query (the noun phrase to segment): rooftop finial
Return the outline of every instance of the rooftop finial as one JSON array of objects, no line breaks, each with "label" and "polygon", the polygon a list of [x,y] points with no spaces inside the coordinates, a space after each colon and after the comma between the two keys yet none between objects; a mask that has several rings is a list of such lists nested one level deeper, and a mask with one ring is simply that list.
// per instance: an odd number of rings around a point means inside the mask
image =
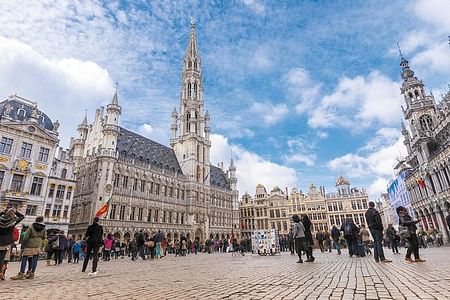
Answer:
[{"label": "rooftop finial", "polygon": [[116,93],[117,93],[119,85],[118,81],[116,81],[115,84]]},{"label": "rooftop finial", "polygon": [[400,46],[398,42],[397,41],[397,45],[401,59],[404,59]]},{"label": "rooftop finial", "polygon": [[190,18],[191,22],[190,20],[191,27],[195,27],[196,24],[195,21],[194,17],[191,16]]}]

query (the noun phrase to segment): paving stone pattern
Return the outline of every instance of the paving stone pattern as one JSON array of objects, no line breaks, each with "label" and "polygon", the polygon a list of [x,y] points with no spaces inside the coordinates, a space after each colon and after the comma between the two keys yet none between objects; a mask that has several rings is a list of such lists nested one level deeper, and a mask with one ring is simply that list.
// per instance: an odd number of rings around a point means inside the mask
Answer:
[{"label": "paving stone pattern", "polygon": [[[315,253],[317,260],[313,263],[296,264],[296,257],[286,253],[280,256],[270,257],[262,257],[248,254],[243,257],[233,257],[229,254],[203,254],[180,257],[169,256],[156,261],[132,261],[128,258],[99,263],[99,271],[97,277],[88,277],[88,273],[81,273],[81,262],[77,265],[64,263],[60,266],[46,267],[44,261],[40,261],[35,280],[14,281],[8,280],[0,282],[0,299],[200,299],[350,299],[450,299],[450,247],[422,250],[422,256],[427,259],[426,263],[405,263],[403,255],[394,256],[386,249],[386,255],[394,261],[388,264],[376,263],[372,257],[358,258],[349,258],[344,250],[343,255],[339,256],[334,253]],[[15,275],[19,267],[17,263],[11,263],[8,272],[8,277]]]}]

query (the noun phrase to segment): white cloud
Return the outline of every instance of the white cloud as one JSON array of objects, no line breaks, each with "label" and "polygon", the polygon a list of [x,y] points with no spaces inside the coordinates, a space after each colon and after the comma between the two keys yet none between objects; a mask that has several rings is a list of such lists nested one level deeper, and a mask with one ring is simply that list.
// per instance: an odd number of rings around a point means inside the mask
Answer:
[{"label": "white cloud", "polygon": [[218,134],[211,134],[211,163],[224,162],[224,168],[229,164],[231,153],[232,152],[235,159],[235,164],[237,169],[238,183],[238,187],[241,197],[246,190],[249,194],[253,195],[255,191],[256,185],[260,183],[264,185],[269,189],[274,186],[287,187],[295,186],[298,180],[296,172],[294,169],[278,164],[267,160],[254,153],[248,151],[241,146],[230,144],[227,138]]},{"label": "white cloud", "polygon": [[370,185],[367,190],[368,194],[370,199],[377,199],[380,197],[381,193],[386,193],[387,189],[387,186],[389,181],[385,178],[381,177],[377,177]]},{"label": "white cloud", "polygon": [[316,158],[318,157],[314,154],[310,154],[308,155],[306,154],[297,153],[289,156],[287,156],[285,157],[286,161],[290,163],[304,163],[307,167],[314,166]]},{"label": "white cloud", "polygon": [[434,25],[437,30],[444,31],[450,31],[450,20],[448,12],[450,11],[450,1],[446,0],[420,0],[415,3],[414,10],[417,15],[425,21],[429,23]]},{"label": "white cloud", "polygon": [[306,112],[310,110],[315,104],[315,102],[319,96],[320,92],[321,85],[314,82],[311,79],[308,72],[302,68],[291,68],[282,78],[283,83],[286,87],[287,95],[290,100],[295,102],[296,104],[295,108],[297,112],[301,114]]},{"label": "white cloud", "polygon": [[283,119],[287,114],[289,110],[286,104],[280,104],[274,105],[269,103],[256,102],[251,106],[250,111],[259,115],[259,117],[263,119],[263,122],[267,125],[272,125]]},{"label": "white cloud", "polygon": [[265,10],[265,6],[257,0],[242,0],[240,1],[244,4],[255,13],[258,14],[264,14]]},{"label": "white cloud", "polygon": [[386,185],[388,181],[393,175],[393,168],[397,161],[396,158],[406,155],[406,150],[403,144],[403,138],[399,130],[388,128],[381,128],[372,139],[367,142],[365,146],[357,150],[357,153],[348,153],[332,160],[327,163],[329,169],[340,173],[351,178],[359,177],[359,178],[372,176],[376,177],[369,187],[369,194],[372,197],[381,192],[386,190]]},{"label": "white cloud", "polygon": [[138,133],[142,135],[143,136],[158,142],[164,145],[167,145],[169,141],[169,130],[168,130],[164,128],[155,127],[147,123],[144,123],[144,124],[138,127]]},{"label": "white cloud", "polygon": [[316,132],[318,137],[323,140],[323,139],[327,139],[328,137],[328,133],[327,133],[323,131],[317,130]]},{"label": "white cloud", "polygon": [[271,68],[273,64],[273,58],[271,58],[270,53],[266,48],[260,47],[254,52],[252,68],[258,68],[256,69],[266,70]]},{"label": "white cloud", "polygon": [[48,59],[27,45],[19,41],[5,38],[0,36],[0,88],[0,97],[4,99],[9,95],[15,93],[30,100],[38,102],[38,107],[54,121],[59,120],[61,124],[60,131],[61,146],[68,146],[70,136],[75,136],[77,126],[82,120],[85,108],[92,114],[97,107],[110,102],[114,92],[114,86],[107,70],[91,61],[83,61],[71,58],[55,59]]},{"label": "white cloud", "polygon": [[311,111],[308,123],[312,128],[345,127],[359,130],[370,126],[374,124],[389,125],[398,123],[401,118],[402,114],[401,110],[402,98],[399,93],[399,84],[377,71],[372,71],[367,78],[359,76],[352,78],[345,77],[340,80],[335,90],[332,94],[326,95],[322,98],[319,105]]}]

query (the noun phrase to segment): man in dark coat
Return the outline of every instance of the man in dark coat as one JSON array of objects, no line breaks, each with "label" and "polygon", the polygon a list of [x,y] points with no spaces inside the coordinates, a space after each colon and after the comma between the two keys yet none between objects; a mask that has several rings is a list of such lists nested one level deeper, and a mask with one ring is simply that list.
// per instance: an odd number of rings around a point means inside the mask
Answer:
[{"label": "man in dark coat", "polygon": [[349,256],[352,257],[358,253],[357,250],[357,245],[359,229],[350,217],[343,223],[340,230],[344,232],[344,237],[347,242],[347,246],[349,251]]},{"label": "man in dark coat", "polygon": [[99,217],[95,217],[92,224],[88,227],[85,236],[87,246],[86,255],[83,263],[82,272],[85,272],[91,255],[92,255],[93,259],[92,266],[92,272],[88,275],[93,276],[97,275],[98,252],[103,242],[103,228],[99,223]]},{"label": "man in dark coat", "polygon": [[376,262],[392,262],[386,259],[384,255],[383,247],[382,243],[383,233],[383,226],[379,212],[375,208],[375,203],[371,201],[369,203],[369,207],[365,214],[365,218],[372,236],[374,241],[374,257]]}]

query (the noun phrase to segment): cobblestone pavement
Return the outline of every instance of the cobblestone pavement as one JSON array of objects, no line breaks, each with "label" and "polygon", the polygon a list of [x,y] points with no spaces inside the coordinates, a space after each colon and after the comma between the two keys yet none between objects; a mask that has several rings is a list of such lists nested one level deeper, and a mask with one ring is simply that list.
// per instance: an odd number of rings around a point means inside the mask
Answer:
[{"label": "cobblestone pavement", "polygon": [[[99,263],[99,274],[95,277],[90,277],[85,273],[81,273],[81,264],[75,265],[66,263],[58,267],[48,267],[40,260],[35,280],[12,281],[8,280],[0,282],[0,299],[199,299],[409,299],[450,299],[450,247],[422,250],[422,256],[427,259],[426,263],[408,263],[404,261],[404,255],[393,256],[386,248],[387,257],[393,259],[392,263],[376,263],[372,257],[358,258],[348,258],[345,250],[340,257],[335,252],[322,254],[315,251],[316,261],[311,263],[296,264],[296,257],[286,253],[280,256],[270,257],[261,257],[247,254],[243,257],[233,257],[229,254],[203,254],[180,257],[169,256],[160,260],[131,262],[128,258]],[[11,263],[8,272],[8,277],[15,275],[18,269],[18,263]]]}]

